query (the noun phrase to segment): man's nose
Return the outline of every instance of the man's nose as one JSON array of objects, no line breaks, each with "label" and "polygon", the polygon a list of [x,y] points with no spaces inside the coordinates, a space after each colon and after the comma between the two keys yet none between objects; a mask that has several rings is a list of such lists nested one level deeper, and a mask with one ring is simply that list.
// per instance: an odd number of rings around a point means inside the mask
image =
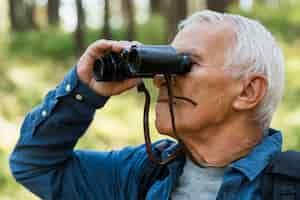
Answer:
[{"label": "man's nose", "polygon": [[159,88],[163,85],[166,84],[166,81],[163,75],[155,75],[153,79],[153,82],[156,87]]}]

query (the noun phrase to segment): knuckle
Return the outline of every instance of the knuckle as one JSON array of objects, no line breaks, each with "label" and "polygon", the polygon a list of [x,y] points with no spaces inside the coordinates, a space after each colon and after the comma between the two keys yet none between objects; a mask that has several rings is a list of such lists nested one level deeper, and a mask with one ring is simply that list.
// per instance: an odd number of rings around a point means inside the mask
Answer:
[{"label": "knuckle", "polygon": [[107,43],[107,40],[103,39],[99,40],[98,40],[92,44],[94,45],[92,46],[98,47],[96,46],[101,46]]},{"label": "knuckle", "polygon": [[135,45],[142,45],[142,43],[138,41],[133,41],[131,42]]},{"label": "knuckle", "polygon": [[95,42],[97,43],[105,43],[109,40],[104,39],[100,39]]},{"label": "knuckle", "polygon": [[130,45],[132,44],[128,41],[122,40],[118,42],[120,43],[119,44],[126,46]]}]

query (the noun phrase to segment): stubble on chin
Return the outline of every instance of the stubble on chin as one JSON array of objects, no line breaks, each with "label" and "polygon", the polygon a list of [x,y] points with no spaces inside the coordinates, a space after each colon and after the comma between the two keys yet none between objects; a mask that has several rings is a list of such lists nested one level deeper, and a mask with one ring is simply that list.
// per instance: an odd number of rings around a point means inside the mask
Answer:
[{"label": "stubble on chin", "polygon": [[155,120],[155,125],[158,132],[162,135],[166,135],[174,138],[173,130],[172,128],[170,114],[167,106],[165,105],[156,105],[155,112],[156,115]]}]

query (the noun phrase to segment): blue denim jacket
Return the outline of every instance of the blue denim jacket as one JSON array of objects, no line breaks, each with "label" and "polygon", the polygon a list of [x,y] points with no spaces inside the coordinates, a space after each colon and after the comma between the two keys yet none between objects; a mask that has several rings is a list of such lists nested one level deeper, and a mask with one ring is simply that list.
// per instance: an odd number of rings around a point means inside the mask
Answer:
[{"label": "blue denim jacket", "polygon": [[[58,87],[49,92],[42,103],[27,114],[21,129],[21,134],[17,144],[10,157],[10,167],[15,178],[28,189],[43,199],[68,199],[72,200],[79,199],[84,200],[105,199],[124,200],[137,199],[140,184],[146,173],[147,166],[149,162],[144,145],[133,147],[127,147],[119,151],[102,152],[74,150],[74,146],[89,126],[92,121],[96,109],[103,107],[108,98],[96,94],[85,85],[79,81],[74,67]],[[259,190],[261,174],[273,154],[281,150],[282,140],[280,132],[270,129],[269,134],[261,143],[256,146],[248,156],[232,163],[226,168],[222,184],[217,197],[218,200],[258,200],[262,198]],[[155,181],[146,194],[146,200],[161,199],[170,199],[172,190],[176,186],[176,181],[181,174],[186,159],[179,157],[167,166],[165,176]],[[169,153],[175,150],[176,146],[170,141],[164,140],[171,145],[163,151],[162,156],[166,157]]]}]

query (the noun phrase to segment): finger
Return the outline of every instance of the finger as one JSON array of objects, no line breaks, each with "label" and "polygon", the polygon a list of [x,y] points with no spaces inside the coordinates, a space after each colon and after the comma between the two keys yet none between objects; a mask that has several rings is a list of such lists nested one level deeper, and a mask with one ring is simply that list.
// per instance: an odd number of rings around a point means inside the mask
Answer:
[{"label": "finger", "polygon": [[126,41],[119,41],[119,43],[123,48],[124,49],[130,49],[131,47],[132,46],[133,46],[132,42]]},{"label": "finger", "polygon": [[118,53],[122,51],[124,49],[128,49],[132,46],[131,42],[127,41],[115,41],[112,45],[112,49],[110,49],[114,52]]},{"label": "finger", "polygon": [[106,40],[97,40],[96,42],[92,43],[88,49],[88,52],[92,54],[92,55],[97,57],[102,56],[107,52],[111,50],[112,46],[115,42],[116,41]]},{"label": "finger", "polygon": [[133,46],[134,45],[139,46],[143,45],[141,42],[137,41],[132,41]]},{"label": "finger", "polygon": [[113,43],[112,47],[112,51],[116,53],[117,53],[121,52],[124,48],[124,45],[123,45],[118,42],[114,42],[116,43]]},{"label": "finger", "polygon": [[122,51],[124,49],[128,49],[133,46],[135,45],[138,46],[143,44],[137,41],[131,41],[133,42],[127,41],[122,40],[114,43],[113,43],[112,47],[112,51],[118,53]]},{"label": "finger", "polygon": [[120,84],[119,83],[119,88],[116,90],[123,91],[127,90],[136,86],[143,81],[141,80],[143,79],[137,78],[133,79],[129,79],[122,82],[124,83]]},{"label": "finger", "polygon": [[91,49],[95,49],[98,50],[103,51],[107,48],[108,48],[112,45],[113,41],[112,40],[108,40],[103,39],[99,40],[98,40],[92,43],[90,46]]},{"label": "finger", "polygon": [[123,40],[122,40],[118,42],[120,43],[119,44],[123,46],[125,48],[130,48],[132,46],[132,42]]},{"label": "finger", "polygon": [[155,75],[153,79],[153,82],[155,86],[159,88],[162,84],[166,82],[164,76],[162,75]]}]

